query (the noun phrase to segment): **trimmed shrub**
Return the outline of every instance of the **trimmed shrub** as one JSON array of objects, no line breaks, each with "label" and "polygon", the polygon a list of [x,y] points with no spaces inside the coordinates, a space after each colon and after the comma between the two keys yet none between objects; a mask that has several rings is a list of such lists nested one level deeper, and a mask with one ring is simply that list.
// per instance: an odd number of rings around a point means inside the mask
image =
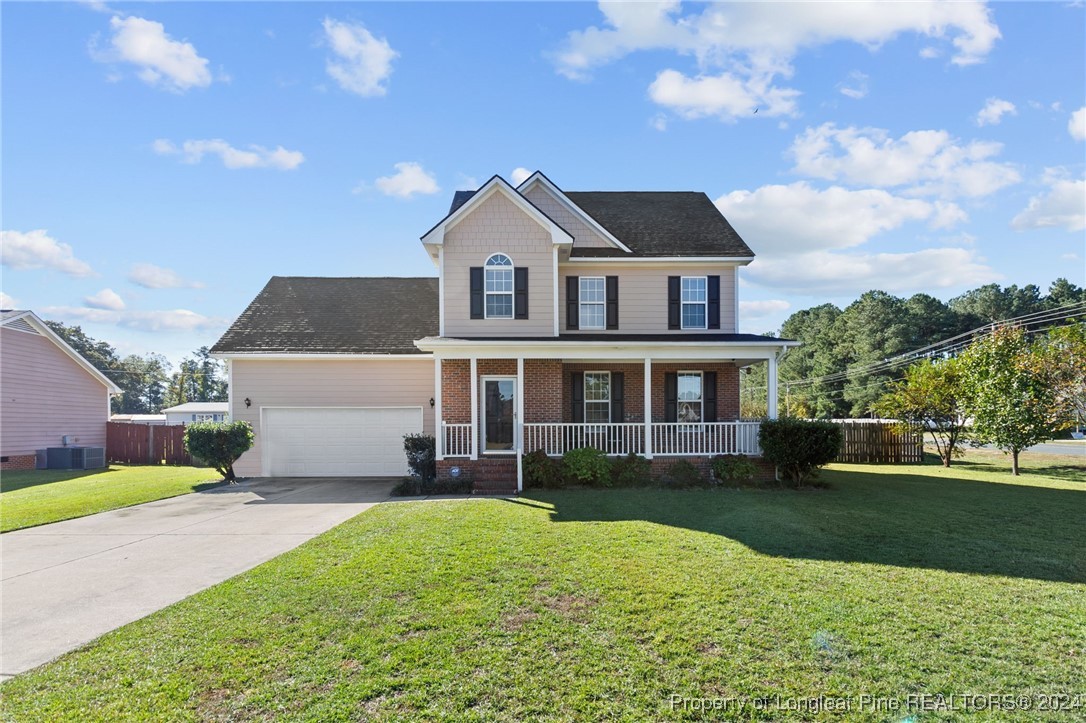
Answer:
[{"label": "trimmed shrub", "polygon": [[611,483],[611,466],[606,456],[602,451],[588,447],[583,447],[567,451],[563,457],[563,464],[566,477],[571,481],[592,486],[600,486],[609,487]]},{"label": "trimmed shrub", "polygon": [[717,480],[723,483],[729,482],[740,483],[749,482],[754,479],[758,471],[757,465],[745,455],[738,454],[736,455],[719,455],[711,459],[710,467]]},{"label": "trimmed shrub", "polygon": [[252,448],[255,439],[252,424],[242,421],[233,422],[199,422],[186,426],[184,436],[184,447],[191,456],[202,460],[221,474],[226,481],[234,483],[236,478],[232,465],[245,452]]},{"label": "trimmed shrub", "polygon": [[832,422],[812,421],[784,418],[777,420],[768,420],[761,423],[759,439],[765,459],[778,467],[782,477],[797,486],[802,485],[807,480],[817,476],[818,468],[832,461],[838,454],[841,446],[842,434],[840,427]]},{"label": "trimmed shrub", "polygon": [[663,475],[662,480],[665,487],[678,489],[682,489],[705,486],[706,479],[694,464],[683,458],[673,463]]},{"label": "trimmed shrub", "polygon": [[645,486],[651,483],[651,464],[645,457],[632,453],[624,457],[615,458],[611,463],[611,475],[612,485],[618,487],[632,487]]},{"label": "trimmed shrub", "polygon": [[435,439],[432,435],[420,434],[406,434],[404,438],[404,447],[411,476],[425,483],[432,483],[436,478],[436,446]]},{"label": "trimmed shrub", "polygon": [[390,493],[393,496],[423,496],[441,494],[466,494],[472,492],[472,483],[470,479],[460,478],[456,479],[440,480],[433,479],[426,481],[418,477],[408,477],[402,479]]},{"label": "trimmed shrub", "polygon": [[543,450],[536,450],[523,456],[523,471],[525,488],[544,489],[559,489],[565,486],[562,461],[549,457]]}]

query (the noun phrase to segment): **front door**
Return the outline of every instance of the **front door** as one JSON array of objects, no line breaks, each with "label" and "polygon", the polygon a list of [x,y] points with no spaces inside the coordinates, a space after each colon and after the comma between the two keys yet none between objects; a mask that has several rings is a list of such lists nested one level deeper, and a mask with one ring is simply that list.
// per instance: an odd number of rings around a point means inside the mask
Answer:
[{"label": "front door", "polygon": [[515,421],[514,417],[516,381],[515,377],[483,378],[484,431],[484,452],[506,452],[513,451]]}]

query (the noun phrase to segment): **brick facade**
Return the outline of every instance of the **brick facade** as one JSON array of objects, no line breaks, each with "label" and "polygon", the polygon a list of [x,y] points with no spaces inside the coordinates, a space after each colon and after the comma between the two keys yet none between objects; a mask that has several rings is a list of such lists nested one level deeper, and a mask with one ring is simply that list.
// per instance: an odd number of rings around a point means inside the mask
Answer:
[{"label": "brick facade", "polygon": [[0,470],[32,470],[36,468],[36,455],[31,454],[29,455],[11,455],[6,457],[4,461],[0,462]]}]

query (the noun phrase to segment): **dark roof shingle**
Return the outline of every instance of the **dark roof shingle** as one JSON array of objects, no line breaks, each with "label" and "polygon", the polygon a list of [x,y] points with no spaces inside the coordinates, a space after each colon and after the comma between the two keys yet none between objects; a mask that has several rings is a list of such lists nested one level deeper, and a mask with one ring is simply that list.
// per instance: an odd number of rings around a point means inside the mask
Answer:
[{"label": "dark roof shingle", "polygon": [[215,353],[335,353],[410,354],[421,353],[414,345],[414,340],[438,334],[438,279],[381,277],[365,278],[277,277],[272,278],[212,349]]}]

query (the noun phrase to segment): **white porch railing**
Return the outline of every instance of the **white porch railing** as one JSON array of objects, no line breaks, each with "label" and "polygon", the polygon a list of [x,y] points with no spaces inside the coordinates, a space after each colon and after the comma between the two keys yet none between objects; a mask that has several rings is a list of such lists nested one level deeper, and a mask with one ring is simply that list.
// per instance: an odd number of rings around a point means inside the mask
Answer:
[{"label": "white porch railing", "polygon": [[525,453],[541,449],[550,456],[559,456],[572,449],[587,447],[599,449],[609,455],[624,456],[632,453],[644,455],[644,424],[636,423],[524,423]]},{"label": "white porch railing", "polygon": [[741,454],[749,456],[760,456],[761,451],[758,439],[760,422],[713,422],[711,423],[653,423],[651,427],[652,449],[654,456],[710,456],[724,454]]},{"label": "white porch railing", "polygon": [[444,443],[443,450],[443,457],[470,457],[472,450],[472,432],[470,423],[458,424],[441,423]]}]

